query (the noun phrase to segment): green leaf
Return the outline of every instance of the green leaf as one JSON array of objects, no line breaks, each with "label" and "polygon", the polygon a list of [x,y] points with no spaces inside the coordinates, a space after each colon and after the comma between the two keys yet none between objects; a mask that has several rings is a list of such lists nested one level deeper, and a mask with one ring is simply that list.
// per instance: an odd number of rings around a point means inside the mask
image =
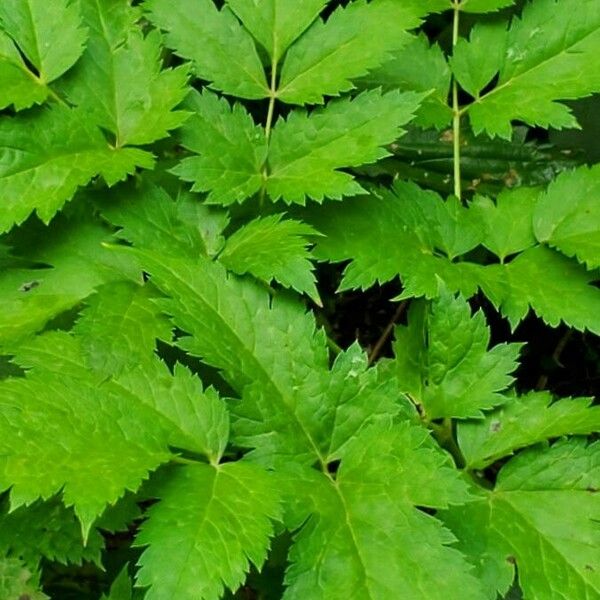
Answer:
[{"label": "green leaf", "polygon": [[409,39],[405,31],[418,25],[421,12],[414,6],[390,0],[374,0],[369,3],[363,0],[357,0],[346,5],[338,7],[329,17],[326,22],[319,18],[303,36],[289,50],[283,64],[276,97],[283,102],[295,104],[324,103],[324,96],[336,96],[355,87],[351,81],[367,74],[369,70],[379,66],[391,57],[391,53],[405,45]]},{"label": "green leaf", "polygon": [[76,339],[63,332],[54,332],[39,337],[19,349],[18,365],[32,368],[26,378],[11,378],[1,383],[0,460],[0,488],[11,488],[11,506],[15,508],[28,504],[39,498],[48,498],[61,491],[66,505],[73,506],[86,537],[92,523],[102,512],[106,505],[114,503],[127,489],[135,490],[150,471],[168,459],[166,436],[163,425],[145,405],[87,368],[81,358],[81,350]]},{"label": "green leaf", "polygon": [[101,600],[132,600],[132,582],[128,574],[128,567],[126,564],[111,585],[109,596],[103,595]]},{"label": "green leaf", "polygon": [[536,448],[518,455],[506,464],[500,472],[495,490],[481,493],[480,499],[463,507],[454,507],[441,516],[460,539],[459,547],[470,559],[487,590],[487,598],[494,599],[497,593],[504,594],[512,583],[516,567],[524,598],[562,598],[567,593],[569,598],[592,598],[600,595],[600,575],[596,567],[600,561],[600,500],[596,492],[599,486],[600,444],[588,445],[583,439],[555,443],[551,448]]},{"label": "green leaf", "polygon": [[450,89],[451,72],[443,52],[437,44],[430,45],[425,35],[420,35],[413,38],[402,48],[393,52],[393,58],[385,62],[381,67],[371,70],[369,74],[357,82],[358,87],[381,87],[386,90],[395,89],[428,93],[417,112],[413,124],[426,128],[430,127],[443,128],[450,123],[452,116],[451,110],[447,102]]},{"label": "green leaf", "polygon": [[600,208],[597,200],[600,195],[600,165],[590,168],[582,167],[578,170],[562,174],[549,187],[546,193],[542,194],[537,205],[533,221],[533,225],[537,239],[559,250],[568,256],[575,257],[590,269],[600,267]]},{"label": "green leaf", "polygon": [[515,0],[463,0],[459,2],[459,9],[464,12],[473,13],[484,13],[496,11],[498,10],[514,4]]},{"label": "green leaf", "polygon": [[269,172],[266,184],[267,190],[273,200],[283,199],[287,203],[305,203],[307,197],[322,202],[326,197],[336,199],[360,193],[363,189],[352,176],[337,169],[373,162],[389,154],[381,147],[397,138],[402,132],[400,127],[410,121],[422,98],[420,94],[392,92],[383,95],[380,90],[365,91],[354,98],[347,98],[331,102],[325,107],[312,112],[294,111],[284,120],[278,121],[272,134],[269,152]]},{"label": "green leaf", "polygon": [[533,231],[533,216],[538,202],[539,192],[536,188],[523,187],[501,192],[495,203],[489,198],[477,195],[470,204],[470,209],[480,221],[484,232],[482,244],[503,261],[509,256],[534,246],[536,242]]},{"label": "green leaf", "polygon": [[58,0],[51,2],[43,0],[5,0],[0,6],[0,25],[14,41],[39,74],[39,81],[43,84],[54,81],[71,68],[82,54],[87,37],[87,32],[82,26],[78,2],[67,0]]},{"label": "green leaf", "polygon": [[[596,0],[537,0],[525,5],[521,18],[514,19],[507,35],[506,50],[502,59],[495,65],[500,72],[498,82],[494,89],[484,95],[467,109],[476,134],[483,130],[492,136],[498,135],[508,139],[512,135],[511,121],[517,119],[532,125],[557,128],[574,127],[578,124],[568,107],[556,101],[585,97],[600,90],[600,69],[587,67],[596,64],[600,46],[600,6]],[[586,72],[586,77],[581,77],[581,72]]]},{"label": "green leaf", "polygon": [[398,375],[401,384],[407,365],[415,364],[415,359],[406,355],[414,351],[414,341],[419,340],[425,345],[416,358],[421,377],[420,383],[414,375],[410,375],[403,389],[410,392],[421,405],[429,419],[452,417],[459,418],[480,417],[482,412],[504,402],[506,398],[500,393],[514,381],[510,375],[516,368],[521,344],[498,344],[489,351],[490,333],[481,310],[472,316],[468,303],[460,297],[456,298],[446,292],[442,292],[439,299],[434,302],[429,311],[410,319],[408,327],[399,327],[394,349],[398,362]]},{"label": "green leaf", "polygon": [[104,545],[104,540],[98,531],[92,530],[85,545],[82,536],[81,527],[72,508],[66,508],[56,496],[46,502],[38,501],[27,507],[22,506],[9,512],[8,502],[4,502],[5,506],[0,517],[0,527],[2,534],[0,541],[0,553],[20,557],[30,568],[37,568],[42,558],[59,563],[80,565],[85,561],[101,565],[101,550]]},{"label": "green leaf", "polygon": [[82,345],[87,362],[92,369],[107,376],[118,376],[122,371],[131,369],[147,358],[152,357],[157,339],[171,341],[171,325],[151,301],[152,293],[147,286],[139,286],[129,282],[120,281],[102,286],[97,293],[87,300],[87,306],[77,324],[75,330],[82,338]]},{"label": "green leaf", "polygon": [[193,110],[193,114],[181,131],[182,145],[189,150],[200,155],[184,159],[172,172],[185,181],[194,182],[193,191],[208,191],[207,202],[226,205],[236,202],[240,202],[258,192],[263,184],[263,167],[267,157],[267,141],[263,128],[255,124],[252,118],[241,104],[235,103],[232,108],[227,101],[206,90],[202,94],[195,92],[190,95],[186,106]]},{"label": "green leaf", "polygon": [[136,167],[151,168],[154,163],[152,155],[144,151],[131,148],[114,149],[109,146],[99,130],[90,125],[85,118],[85,114],[61,105],[51,107],[13,117],[0,118],[0,184],[3,190],[0,215],[0,233],[25,220],[34,209],[46,224],[64,204],[71,199],[78,187],[87,184],[95,175],[102,175],[108,185],[112,185],[134,172]]},{"label": "green leaf", "polygon": [[519,448],[570,434],[587,435],[600,430],[600,406],[591,406],[591,398],[566,398],[554,401],[552,395],[546,392],[532,392],[520,397],[508,397],[506,403],[480,421],[460,423],[458,429],[458,438],[460,446],[469,468],[481,469]]},{"label": "green leaf", "polygon": [[246,28],[267,51],[276,64],[288,48],[310,25],[328,2],[328,0],[305,0],[301,2],[294,0],[227,0],[227,3],[240,19]]},{"label": "green leaf", "polygon": [[9,36],[0,29],[0,109],[8,108],[12,103],[16,111],[44,102],[48,94],[47,90],[27,68],[13,42]]},{"label": "green leaf", "polygon": [[315,284],[316,279],[313,273],[314,267],[310,259],[311,255],[307,248],[311,237],[318,236],[318,232],[310,226],[300,221],[289,219],[282,220],[283,215],[279,214],[256,219],[243,226],[229,237],[219,257],[220,262],[233,272],[240,275],[248,273],[270,284],[273,279],[285,287],[292,288],[301,293],[305,293],[315,301],[320,304],[319,295]]},{"label": "green leaf", "polygon": [[170,0],[146,0],[144,5],[153,24],[166,32],[166,44],[182,57],[191,60],[196,74],[199,78],[208,80],[213,88],[238,97],[250,99],[259,99],[268,97],[269,89],[262,64],[251,36],[242,26],[228,7],[218,10],[212,0],[181,0],[174,5]]},{"label": "green leaf", "polygon": [[274,479],[258,466],[238,462],[214,466],[200,464],[178,468],[161,488],[161,501],[150,509],[148,517],[134,543],[138,546],[148,546],[139,560],[140,570],[137,576],[137,586],[151,586],[146,595],[147,600],[170,598],[196,598],[200,600],[216,600],[222,596],[225,587],[235,591],[244,580],[251,563],[260,570],[266,558],[270,537],[274,534],[272,521],[280,518],[279,501]]},{"label": "green leaf", "polygon": [[596,273],[587,271],[573,261],[547,248],[538,246],[527,250],[506,266],[506,294],[501,304],[501,311],[507,317],[513,328],[526,316],[530,307],[548,324],[556,328],[562,321],[579,330],[587,329],[600,335],[600,290],[590,284],[598,278]]},{"label": "green leaf", "polygon": [[465,38],[459,38],[454,50],[450,63],[454,74],[462,87],[474,97],[478,98],[480,93],[497,73],[506,51],[506,24],[490,23],[478,23],[472,28],[468,42]]},{"label": "green leaf", "polygon": [[21,560],[11,557],[0,558],[0,597],[8,599],[19,599],[26,598],[29,600],[47,600],[50,598],[40,591],[39,586],[39,575],[31,571]]},{"label": "green leaf", "polygon": [[331,477],[308,469],[291,471],[282,486],[289,496],[289,527],[298,528],[289,556],[290,566],[286,574],[285,600],[308,598],[319,600],[355,597],[377,600],[391,597],[439,599],[450,597],[460,585],[461,598],[482,599],[478,585],[460,554],[448,546],[454,540],[435,518],[415,509],[415,505],[436,507],[466,500],[465,487],[440,451],[431,447],[425,430],[404,425],[395,428],[370,427],[345,452],[336,475]]},{"label": "green leaf", "polygon": [[161,71],[161,40],[159,32],[153,31],[144,36],[135,24],[140,12],[131,8],[129,0],[111,0],[107,2],[84,0],[83,5],[83,16],[90,33],[85,53],[63,86],[68,97],[83,110],[94,123],[114,134],[116,146],[147,144],[168,135],[168,131],[181,125],[187,116],[185,112],[173,110],[183,99],[187,93],[187,68],[183,67]]}]

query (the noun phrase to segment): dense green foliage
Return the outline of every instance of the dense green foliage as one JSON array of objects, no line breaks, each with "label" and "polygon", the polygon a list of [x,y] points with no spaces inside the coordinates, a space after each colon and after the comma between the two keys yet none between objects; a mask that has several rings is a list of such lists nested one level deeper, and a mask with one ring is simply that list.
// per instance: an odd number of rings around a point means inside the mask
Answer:
[{"label": "dense green foliage", "polygon": [[[594,0],[369,0],[178,0],[2,0],[0,21],[0,600],[91,598],[109,600],[214,600],[223,597],[299,600],[493,600],[520,593],[525,600],[600,599],[600,409],[589,396],[556,398],[552,391],[527,389],[515,379],[524,345],[510,335],[527,316],[554,327],[600,336],[600,169],[542,143],[542,130],[578,127],[568,102],[600,92],[600,2]],[[365,293],[389,282],[399,305],[390,356],[354,343],[339,347],[328,318],[340,308],[318,274],[325,268],[339,274],[338,291]],[[489,316],[510,331],[502,340],[488,321]],[[92,590],[80,582],[87,578],[100,582]]]}]

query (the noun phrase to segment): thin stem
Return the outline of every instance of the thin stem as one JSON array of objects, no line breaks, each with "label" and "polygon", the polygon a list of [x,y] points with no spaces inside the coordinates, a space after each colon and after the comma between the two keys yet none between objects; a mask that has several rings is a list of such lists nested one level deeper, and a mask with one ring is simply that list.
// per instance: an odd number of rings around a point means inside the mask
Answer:
[{"label": "thin stem", "polygon": [[396,323],[402,315],[405,310],[408,302],[405,300],[400,303],[394,315],[388,324],[372,350],[368,358],[368,365],[370,365],[377,359],[387,340],[391,334]]},{"label": "thin stem", "polygon": [[[461,171],[461,157],[460,153],[461,137],[461,112],[458,99],[458,84],[455,77],[453,77],[452,88],[453,131],[453,154],[454,176],[454,194],[460,201],[462,198]],[[453,48],[457,45],[459,30],[460,6],[456,1],[453,5],[454,10],[453,23],[452,43]]]},{"label": "thin stem", "polygon": [[[269,142],[273,123],[276,95],[278,58],[274,53],[272,61],[271,75],[269,95],[269,102],[265,127],[265,135],[267,143]],[[263,181],[263,185],[260,193],[259,204],[261,209],[263,208],[266,191],[266,184],[268,176],[268,166],[266,162],[262,171]]]}]

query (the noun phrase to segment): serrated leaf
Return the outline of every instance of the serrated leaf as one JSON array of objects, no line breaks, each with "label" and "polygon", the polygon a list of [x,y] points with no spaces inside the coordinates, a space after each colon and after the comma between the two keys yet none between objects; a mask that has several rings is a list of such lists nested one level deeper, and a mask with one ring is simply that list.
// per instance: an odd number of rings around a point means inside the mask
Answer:
[{"label": "serrated leaf", "polygon": [[111,0],[107,2],[85,0],[82,4],[84,20],[90,33],[85,53],[62,86],[70,100],[81,108],[95,124],[114,134],[116,147],[147,144],[168,135],[168,131],[181,125],[186,117],[185,112],[172,110],[183,100],[188,91],[186,86],[187,72],[186,66],[161,71],[161,40],[159,32],[153,31],[144,36],[135,23],[140,13],[131,7],[129,0]]},{"label": "serrated leaf", "polygon": [[[272,520],[280,519],[279,495],[275,487],[274,479],[258,466],[238,462],[214,466],[200,464],[178,468],[162,488],[160,502],[149,510],[149,515],[134,543],[138,546],[148,546],[139,560],[140,569],[137,576],[137,586],[151,586],[146,595],[147,600],[169,598],[197,598],[201,600],[218,600],[226,587],[234,591],[241,585],[251,564],[260,569],[266,558],[270,538],[273,534]],[[171,561],[164,561],[165,556],[171,557]]]},{"label": "serrated leaf", "polygon": [[180,56],[192,61],[195,73],[198,77],[209,81],[212,88],[241,98],[258,99],[268,97],[269,89],[263,67],[251,36],[242,26],[228,7],[218,10],[212,0],[181,0],[174,5],[170,0],[146,0],[144,5],[153,24],[166,32],[165,36],[166,44]]},{"label": "serrated leaf", "polygon": [[533,231],[533,217],[539,197],[539,191],[535,188],[524,187],[504,191],[497,197],[495,203],[489,198],[482,196],[475,196],[470,205],[470,209],[481,222],[484,233],[482,244],[503,261],[510,255],[527,249],[535,245],[535,237]]},{"label": "serrated leaf", "polygon": [[2,557],[0,560],[0,597],[5,598],[8,600],[26,598],[29,600],[47,600],[50,598],[40,591],[39,582],[39,574],[35,573],[20,560],[13,557]]},{"label": "serrated leaf", "polygon": [[357,0],[335,10],[325,22],[319,17],[311,27],[289,50],[283,64],[276,97],[283,102],[295,104],[324,103],[324,96],[335,96],[354,88],[352,80],[366,75],[369,70],[379,66],[391,57],[391,53],[406,44],[409,39],[405,31],[418,25],[421,12],[412,5],[389,0],[374,0],[369,3],[363,0]]},{"label": "serrated leaf", "polygon": [[267,141],[263,128],[256,125],[244,107],[237,102],[231,107],[228,102],[205,89],[202,94],[195,92],[190,95],[186,106],[193,111],[193,115],[181,130],[182,146],[201,156],[186,158],[172,171],[185,181],[194,182],[193,190],[210,192],[207,197],[208,202],[226,205],[244,200],[259,191],[264,181],[263,168],[267,155]]},{"label": "serrated leaf", "polygon": [[[287,600],[310,598],[315,600],[352,597],[381,600],[392,597],[439,599],[447,597],[460,584],[462,598],[482,598],[479,587],[459,553],[447,546],[454,540],[434,518],[415,509],[413,505],[438,506],[466,498],[464,485],[439,451],[428,447],[425,430],[405,426],[390,429],[373,427],[363,433],[346,453],[334,478],[307,469],[291,471],[283,489],[290,495],[289,525],[298,529],[289,556],[290,563],[285,580],[288,587],[283,597]],[[446,485],[440,486],[432,480],[439,477]],[[429,585],[422,585],[424,577]]]},{"label": "serrated leaf", "polygon": [[[509,139],[512,132],[511,121],[517,119],[532,125],[557,128],[574,127],[578,124],[568,107],[556,101],[584,97],[600,90],[600,70],[596,68],[588,69],[588,65],[595,64],[600,48],[600,6],[596,0],[536,0],[525,5],[521,18],[514,19],[507,35],[506,51],[502,60],[496,65],[500,72],[497,86],[469,107],[468,111],[475,134],[484,131],[492,136],[497,135]],[[584,78],[579,75],[582,71],[588,72]]]},{"label": "serrated leaf", "polygon": [[506,294],[500,308],[502,312],[509,320],[513,328],[526,316],[530,307],[548,324],[555,327],[562,321],[579,330],[589,330],[596,334],[600,333],[600,290],[590,284],[599,278],[596,273],[587,271],[575,262],[547,248],[539,246],[526,250],[506,266]]},{"label": "serrated leaf", "polygon": [[393,52],[393,58],[385,62],[382,66],[372,70],[363,78],[356,83],[360,87],[381,87],[386,90],[393,89],[428,93],[415,115],[414,124],[423,127],[431,127],[442,128],[449,124],[452,117],[452,113],[447,101],[450,88],[451,73],[443,52],[437,44],[430,45],[425,35],[420,35],[413,38],[402,48]]},{"label": "serrated leaf", "polygon": [[75,332],[82,337],[82,348],[88,364],[94,371],[109,376],[117,376],[123,371],[132,369],[145,359],[152,357],[156,344],[156,340],[171,341],[171,325],[152,302],[152,293],[147,286],[139,286],[129,282],[115,282],[101,287],[96,294],[87,300],[87,307],[83,312],[75,328]]},{"label": "serrated leaf", "polygon": [[536,448],[518,455],[506,464],[500,472],[495,490],[482,493],[480,499],[463,507],[456,507],[442,514],[443,519],[460,538],[459,548],[469,557],[486,589],[490,600],[507,591],[513,579],[516,565],[524,598],[565,598],[565,589],[571,598],[594,598],[600,593],[600,574],[596,568],[600,561],[600,529],[597,524],[600,514],[600,500],[596,492],[599,486],[600,447],[597,443],[587,446],[585,440],[573,440],[554,444],[551,448]]},{"label": "serrated leaf", "polygon": [[453,73],[462,87],[474,97],[478,98],[480,93],[497,73],[506,51],[507,36],[505,23],[478,23],[472,29],[468,41],[464,38],[459,38],[454,48],[450,63]]},{"label": "serrated leaf", "polygon": [[305,0],[301,2],[294,0],[226,0],[228,4],[249,31],[267,51],[276,64],[288,48],[310,25],[328,2],[328,0]]},{"label": "serrated leaf", "polygon": [[550,439],[572,434],[585,435],[600,431],[600,407],[592,406],[590,398],[565,398],[555,401],[549,392],[532,392],[520,397],[508,397],[505,405],[486,415],[482,421],[460,423],[458,427],[458,440],[469,469],[481,469],[520,448]]},{"label": "serrated leaf", "polygon": [[220,262],[233,272],[240,275],[248,273],[269,284],[273,279],[285,287],[292,288],[301,293],[305,293],[315,301],[320,304],[319,295],[315,284],[316,279],[313,273],[314,267],[310,259],[311,255],[307,248],[311,238],[319,235],[317,231],[310,226],[300,221],[289,219],[282,220],[283,215],[279,214],[255,219],[234,232],[228,239],[219,257]]},{"label": "serrated leaf", "polygon": [[21,558],[30,568],[37,568],[42,558],[64,564],[80,564],[84,561],[101,564],[101,550],[104,544],[102,536],[94,529],[90,534],[85,545],[81,533],[81,527],[72,508],[65,508],[58,498],[52,498],[46,502],[38,501],[27,507],[20,507],[8,513],[8,501],[0,516],[0,552]]},{"label": "serrated leaf", "polygon": [[505,397],[499,393],[514,381],[510,374],[516,369],[521,344],[498,344],[488,351],[490,332],[482,312],[472,315],[468,303],[460,297],[456,298],[443,291],[440,296],[421,317],[409,322],[408,329],[416,328],[415,332],[407,332],[401,327],[393,350],[398,357],[399,377],[405,372],[405,366],[410,360],[405,354],[413,350],[414,345],[403,343],[405,337],[424,340],[427,348],[420,353],[418,366],[421,374],[421,383],[411,377],[404,388],[415,396],[415,400],[420,403],[429,419],[453,417],[458,418],[478,417],[485,410],[505,402]]},{"label": "serrated leaf", "polygon": [[132,595],[133,591],[132,586],[132,582],[128,574],[128,566],[126,565],[121,571],[112,583],[108,597],[104,594],[100,600],[132,600]]},{"label": "serrated leaf", "polygon": [[533,219],[533,225],[537,239],[559,250],[568,256],[575,257],[590,269],[600,267],[600,205],[598,201],[600,197],[600,165],[591,168],[583,167],[575,171],[562,174],[551,184],[546,192],[540,196]]},{"label": "serrated leaf", "polygon": [[347,98],[331,102],[325,107],[312,112],[294,111],[284,120],[278,121],[272,134],[269,152],[269,170],[266,186],[268,192],[273,200],[283,199],[287,203],[304,203],[309,198],[322,202],[326,197],[335,199],[360,193],[363,189],[352,176],[338,169],[374,162],[389,153],[381,147],[397,138],[402,133],[401,126],[410,121],[422,98],[421,94],[392,92],[383,95],[380,90],[365,91],[354,98]]},{"label": "serrated leaf", "polygon": [[0,110],[13,105],[16,111],[41,103],[46,99],[48,91],[27,68],[12,40],[5,32],[0,29]]},{"label": "serrated leaf", "polygon": [[51,2],[43,0],[4,0],[0,6],[0,25],[15,42],[39,74],[39,81],[43,84],[52,82],[69,70],[81,56],[87,37],[87,32],[82,26],[78,2],[67,0],[58,0]]},{"label": "serrated leaf", "polygon": [[[86,537],[93,522],[102,512],[106,505],[114,503],[127,489],[135,490],[150,471],[168,460],[166,433],[162,422],[141,402],[91,371],[84,365],[77,340],[63,332],[53,332],[37,338],[19,349],[17,363],[31,368],[26,378],[11,378],[1,383],[1,431],[0,487],[5,489],[11,486],[11,506],[15,508],[31,503],[39,498],[48,498],[61,491],[66,505],[73,506]],[[16,434],[20,442],[15,443]]]},{"label": "serrated leaf", "polygon": [[459,10],[468,13],[482,13],[493,12],[512,5],[514,4],[515,0],[463,0],[459,2]]},{"label": "serrated leaf", "polygon": [[3,190],[0,218],[0,233],[25,220],[34,209],[43,222],[48,222],[63,205],[72,198],[77,188],[86,184],[97,175],[102,175],[108,185],[112,185],[133,173],[136,167],[151,168],[154,163],[152,155],[142,150],[131,148],[114,149],[109,146],[99,130],[88,124],[83,113],[58,105],[13,117],[5,117],[0,120],[0,184]]}]

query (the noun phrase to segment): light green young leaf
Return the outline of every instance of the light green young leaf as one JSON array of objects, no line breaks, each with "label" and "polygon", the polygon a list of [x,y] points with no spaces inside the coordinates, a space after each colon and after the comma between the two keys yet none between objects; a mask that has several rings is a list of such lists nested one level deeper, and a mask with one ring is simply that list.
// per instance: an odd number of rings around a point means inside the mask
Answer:
[{"label": "light green young leaf", "polygon": [[430,46],[426,36],[420,35],[410,39],[406,46],[394,52],[392,58],[357,82],[357,86],[380,87],[386,90],[393,89],[428,93],[417,112],[413,124],[426,128],[431,127],[442,128],[450,124],[452,113],[447,101],[450,88],[451,73],[443,52],[437,44]]},{"label": "light green young leaf", "polygon": [[150,168],[155,164],[152,155],[142,150],[131,148],[114,149],[110,147],[99,130],[88,122],[84,113],[55,104],[52,108],[44,108],[14,117],[3,117],[0,121],[0,183],[3,192],[0,201],[0,232],[6,231],[14,225],[23,222],[34,209],[43,222],[48,222],[65,203],[71,199],[78,187],[87,184],[95,175],[102,175],[108,185],[113,185],[135,171],[135,167]]},{"label": "light green young leaf", "polygon": [[81,350],[76,339],[63,332],[53,332],[36,338],[18,350],[17,363],[30,368],[27,377],[7,379],[1,383],[0,402],[0,488],[10,488],[11,506],[15,508],[31,503],[39,498],[49,498],[60,492],[67,506],[73,506],[86,537],[92,524],[108,504],[113,504],[127,490],[135,490],[153,469],[169,459],[166,433],[162,422],[140,400],[128,395],[87,368],[81,358]]},{"label": "light green young leaf", "polygon": [[314,267],[311,261],[311,254],[307,248],[311,238],[320,235],[315,229],[300,221],[289,219],[282,219],[282,214],[258,218],[243,226],[229,237],[219,257],[220,262],[233,272],[240,275],[248,273],[270,284],[273,279],[285,287],[292,288],[301,293],[305,293],[316,302],[320,304],[319,295],[315,284],[316,279],[313,273]]},{"label": "light green young leaf", "polygon": [[16,556],[24,561],[30,568],[37,568],[42,558],[65,565],[72,564],[82,565],[83,561],[101,565],[101,552],[105,541],[96,529],[92,529],[85,545],[82,536],[81,527],[72,508],[66,508],[59,498],[55,497],[45,502],[37,501],[26,507],[22,506],[9,512],[8,501],[4,502],[3,509],[0,515],[0,554]]},{"label": "light green young leaf", "polygon": [[[112,281],[126,278],[141,282],[141,270],[102,247],[101,243],[108,239],[110,231],[97,222],[84,220],[69,221],[60,218],[53,222],[52,229],[41,226],[25,230],[26,247],[20,246],[14,249],[16,257],[0,272],[0,345],[16,343],[22,338],[43,328],[46,323],[61,313],[72,308],[92,293],[97,286]],[[41,264],[48,267],[40,268]]]},{"label": "light green young leaf", "polygon": [[506,51],[506,41],[507,35],[505,23],[482,23],[475,24],[468,41],[464,37],[459,39],[454,49],[450,64],[453,72],[461,86],[475,98],[478,98],[480,93],[487,84],[489,84],[498,71]]},{"label": "light green young leaf", "polygon": [[483,596],[463,557],[448,545],[454,540],[435,518],[415,509],[415,505],[440,507],[467,499],[465,486],[442,453],[429,444],[425,430],[405,425],[396,428],[372,427],[361,434],[345,452],[335,478],[307,469],[291,470],[283,485],[289,499],[287,526],[298,529],[289,556],[290,566],[286,574],[284,600],[324,600],[353,597],[380,600],[394,597],[440,600],[451,596],[460,585],[461,598],[480,600]]},{"label": "light green young leaf", "polygon": [[57,79],[72,67],[82,54],[87,37],[87,32],[82,26],[78,2],[71,0],[54,0],[50,3],[46,0],[4,0],[0,5],[0,26],[12,38],[23,53],[39,73],[39,80],[41,84],[49,83]]},{"label": "light green young leaf", "polygon": [[300,3],[296,0],[227,0],[227,3],[254,37],[267,50],[274,63],[278,62],[292,43],[308,28],[328,2],[330,0],[304,0]]},{"label": "light green young leaf", "polygon": [[241,104],[236,103],[232,106],[225,100],[206,90],[202,94],[194,91],[189,97],[186,106],[192,110],[193,114],[181,131],[182,145],[189,150],[200,155],[184,159],[172,172],[181,178],[194,183],[193,190],[208,192],[207,202],[226,205],[244,200],[259,191],[264,181],[263,168],[267,155],[267,142],[263,128],[255,124],[252,118]]},{"label": "light green young leaf", "polygon": [[135,24],[140,12],[130,7],[130,0],[112,0],[100,2],[93,0],[84,0],[82,4],[84,20],[90,32],[86,51],[63,85],[68,97],[86,112],[90,120],[114,134],[116,146],[147,144],[166,136],[169,130],[176,128],[185,120],[186,112],[172,110],[184,99],[188,90],[186,86],[187,74],[186,66],[161,71],[161,38],[158,32],[152,31],[145,37]]},{"label": "light green young leaf", "polygon": [[548,324],[556,328],[562,321],[578,330],[587,330],[600,335],[600,290],[589,284],[598,278],[596,273],[587,271],[575,262],[547,248],[539,246],[525,251],[506,266],[506,285],[505,296],[500,307],[502,312],[509,320],[513,328],[525,317],[530,307]]},{"label": "light green young leaf", "polygon": [[600,447],[598,443],[587,446],[583,439],[558,442],[551,447],[535,448],[520,454],[507,463],[500,472],[495,490],[482,492],[480,499],[462,507],[454,507],[440,516],[459,538],[459,549],[469,557],[486,589],[489,600],[506,593],[518,568],[519,584],[525,598],[564,598],[566,589],[569,598],[596,598],[600,593],[600,574],[596,567],[600,562],[600,500],[597,491],[600,486]]},{"label": "light green young leaf", "polygon": [[25,597],[30,600],[49,600],[49,597],[40,591],[39,582],[39,574],[35,573],[18,558],[10,557],[0,557],[0,597],[8,599],[17,599]]},{"label": "light green young leaf", "polygon": [[463,0],[459,3],[461,11],[471,13],[482,13],[493,12],[512,5],[514,4],[515,0]]},{"label": "light green young leaf", "polygon": [[18,111],[43,102],[47,98],[48,91],[44,85],[29,71],[10,37],[0,29],[0,110],[12,106]]},{"label": "light green young leaf", "polygon": [[420,10],[413,5],[393,0],[374,0],[368,4],[365,0],[357,0],[335,10],[326,22],[319,18],[311,27],[290,49],[283,64],[276,98],[284,102],[293,104],[324,103],[324,96],[336,96],[355,87],[351,80],[367,75],[368,71],[381,65],[410,40],[405,31],[418,25],[426,9]]},{"label": "light green young leaf", "polygon": [[200,600],[217,600],[223,596],[224,587],[235,591],[244,581],[251,564],[260,570],[266,558],[273,527],[272,521],[280,519],[279,495],[273,477],[256,465],[238,462],[214,466],[200,464],[178,468],[165,483],[161,490],[161,501],[150,509],[148,520],[143,524],[134,544],[138,546],[149,546],[140,557],[137,586],[151,586],[145,597],[149,600],[161,600],[167,598],[196,598]]},{"label": "light green young leaf", "polygon": [[492,136],[498,135],[508,139],[512,134],[511,121],[517,119],[532,125],[557,128],[574,127],[578,125],[569,108],[557,101],[584,97],[600,90],[600,69],[595,67],[600,50],[600,4],[595,0],[536,0],[525,5],[521,18],[514,18],[508,33],[503,60],[496,65],[500,71],[498,83],[494,89],[484,95],[475,103],[468,110],[475,133],[486,132]]},{"label": "light green young leaf", "polygon": [[576,258],[590,269],[600,267],[600,164],[591,168],[581,167],[575,171],[564,173],[551,183],[546,193],[540,196],[533,220],[533,225],[537,239],[559,250],[568,256]]},{"label": "light green young leaf", "polygon": [[410,121],[423,96],[412,92],[402,94],[396,91],[382,94],[380,90],[364,91],[354,98],[347,98],[330,102],[327,106],[309,113],[305,111],[293,111],[287,119],[278,121],[272,134],[269,152],[269,172],[266,184],[267,190],[273,200],[283,199],[287,203],[305,204],[307,197],[322,202],[326,198],[340,199],[344,196],[359,194],[363,189],[352,176],[337,169],[375,162],[389,153],[381,147],[398,138],[402,133],[401,126]]},{"label": "light green young leaf", "polygon": [[182,57],[191,60],[197,77],[208,80],[213,88],[238,97],[250,99],[260,99],[269,96],[269,89],[264,70],[252,37],[242,26],[228,7],[218,10],[212,0],[180,0],[174,4],[169,0],[146,0],[144,5],[153,24],[166,32],[166,44]]},{"label": "light green young leaf", "polygon": [[470,209],[480,222],[484,233],[482,243],[486,248],[495,254],[503,261],[509,256],[527,249],[535,245],[535,239],[533,231],[533,216],[538,201],[539,193],[537,188],[522,187],[501,192],[496,199],[495,203],[489,198],[477,195],[470,204]]},{"label": "light green young leaf", "polygon": [[393,348],[398,359],[399,379],[406,371],[406,365],[415,360],[405,355],[414,350],[413,344],[404,342],[404,338],[425,340],[426,348],[418,354],[421,381],[417,388],[415,378],[411,377],[404,389],[414,395],[430,419],[451,417],[458,418],[480,417],[482,412],[506,401],[505,397],[500,393],[512,383],[513,379],[510,374],[516,369],[521,344],[498,344],[489,351],[490,333],[481,310],[472,316],[468,303],[460,297],[456,298],[444,291],[433,304],[430,309],[409,322],[408,329],[416,328],[415,332],[406,332],[404,327],[399,327],[399,336]]},{"label": "light green young leaf", "polygon": [[82,346],[88,364],[94,371],[109,376],[117,376],[123,371],[130,370],[153,355],[157,339],[169,342],[172,336],[170,322],[161,314],[152,300],[152,293],[148,286],[141,286],[128,282],[121,281],[111,283],[101,287],[96,294],[87,300],[87,306],[75,327],[75,332],[82,337]]},{"label": "light green young leaf", "polygon": [[508,397],[506,404],[489,414],[481,421],[460,423],[458,427],[458,440],[469,469],[482,469],[499,459],[522,447],[571,434],[586,435],[600,431],[600,407],[591,405],[591,398],[566,398],[555,401],[549,392],[532,392],[520,397]]}]

